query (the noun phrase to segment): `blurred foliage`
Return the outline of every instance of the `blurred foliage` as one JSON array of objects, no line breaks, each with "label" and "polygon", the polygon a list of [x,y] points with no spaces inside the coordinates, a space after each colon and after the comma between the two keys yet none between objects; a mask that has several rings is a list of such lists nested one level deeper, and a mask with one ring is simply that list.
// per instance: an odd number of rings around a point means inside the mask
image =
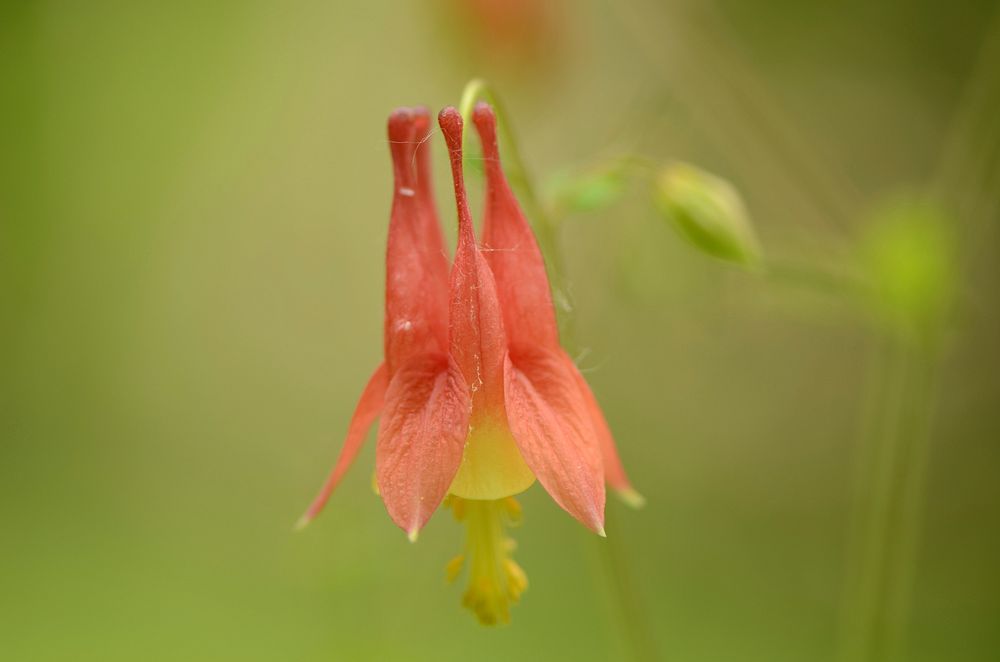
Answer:
[{"label": "blurred foliage", "polygon": [[872,289],[875,312],[883,321],[908,333],[922,336],[935,330],[950,307],[958,284],[958,262],[954,236],[955,220],[933,205],[908,199],[884,203],[865,226],[865,235],[862,239],[863,260]]},{"label": "blurred foliage", "polygon": [[546,191],[558,216],[569,212],[584,213],[605,210],[620,200],[625,188],[629,164],[626,158],[622,158],[580,170],[565,170],[554,173],[546,182]]}]

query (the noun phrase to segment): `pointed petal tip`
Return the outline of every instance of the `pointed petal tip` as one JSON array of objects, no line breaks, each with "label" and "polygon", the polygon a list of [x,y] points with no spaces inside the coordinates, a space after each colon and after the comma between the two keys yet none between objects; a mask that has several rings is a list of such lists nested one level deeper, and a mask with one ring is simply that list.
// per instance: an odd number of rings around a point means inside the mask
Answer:
[{"label": "pointed petal tip", "polygon": [[605,517],[603,505],[593,516],[589,526],[597,535],[603,538],[607,537],[605,529]]},{"label": "pointed petal tip", "polygon": [[637,510],[643,508],[646,503],[646,499],[641,494],[631,487],[625,488],[615,488],[614,491],[620,500],[632,508]]},{"label": "pointed petal tip", "polygon": [[594,510],[586,514],[582,513],[570,513],[582,524],[594,533],[603,538],[607,537],[605,529],[605,517],[603,504],[600,509]]},{"label": "pointed petal tip", "polygon": [[415,527],[407,531],[407,537],[410,543],[416,543],[418,539],[419,533],[419,529]]},{"label": "pointed petal tip", "polygon": [[293,532],[297,533],[303,531],[311,522],[313,518],[309,513],[305,513],[298,519],[293,528]]},{"label": "pointed petal tip", "polygon": [[355,407],[342,448],[335,464],[317,495],[297,523],[295,529],[300,530],[305,527],[322,512],[328,500],[344,475],[354,462],[372,424],[382,410],[387,376],[385,363],[380,363],[368,381]]}]

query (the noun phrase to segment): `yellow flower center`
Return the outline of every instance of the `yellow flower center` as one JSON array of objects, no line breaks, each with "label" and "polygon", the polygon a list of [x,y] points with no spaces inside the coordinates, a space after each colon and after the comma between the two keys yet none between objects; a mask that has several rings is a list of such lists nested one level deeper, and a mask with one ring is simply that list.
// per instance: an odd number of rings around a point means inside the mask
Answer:
[{"label": "yellow flower center", "polygon": [[520,493],[530,487],[535,478],[523,459],[505,422],[498,422],[485,418],[471,422],[463,454],[462,462],[450,488],[450,493],[463,499],[484,500],[497,500]]},{"label": "yellow flower center", "polygon": [[528,584],[524,571],[509,555],[515,548],[515,541],[505,536],[505,527],[519,524],[521,517],[521,505],[512,497],[496,500],[471,500],[450,496],[445,504],[452,508],[455,519],[465,524],[467,533],[464,552],[450,561],[445,568],[449,582],[456,580],[464,567],[468,566],[468,586],[463,598],[463,605],[473,611],[482,625],[492,625],[510,622],[509,608],[518,601]]}]

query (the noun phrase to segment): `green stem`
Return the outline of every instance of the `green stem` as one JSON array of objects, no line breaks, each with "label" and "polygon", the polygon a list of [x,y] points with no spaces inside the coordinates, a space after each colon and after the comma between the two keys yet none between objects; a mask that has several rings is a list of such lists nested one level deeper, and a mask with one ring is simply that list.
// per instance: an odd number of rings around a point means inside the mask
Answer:
[{"label": "green stem", "polygon": [[925,501],[926,478],[931,441],[931,424],[935,402],[936,362],[934,355],[924,348],[915,351],[910,347],[908,379],[908,389],[905,402],[908,408],[904,415],[903,454],[895,495],[895,535],[892,539],[890,577],[887,586],[886,602],[887,626],[885,636],[888,660],[903,659],[906,629],[909,618]]},{"label": "green stem", "polygon": [[763,276],[775,283],[805,288],[818,292],[856,300],[859,294],[863,293],[866,284],[859,275],[843,270],[837,270],[808,263],[787,261],[783,259],[766,258],[760,270]]},{"label": "green stem", "polygon": [[883,383],[871,389],[867,408],[868,420],[858,448],[858,463],[855,490],[856,509],[854,541],[849,556],[851,567],[850,587],[851,593],[845,603],[845,629],[842,654],[845,662],[868,662],[876,660],[878,651],[882,649],[883,632],[886,620],[884,610],[890,559],[886,557],[889,546],[894,470],[898,462],[900,436],[898,426],[906,380],[906,363],[898,345],[894,343],[889,349],[887,363],[874,374]]},{"label": "green stem", "polygon": [[854,532],[848,558],[847,587],[844,605],[844,632],[841,657],[846,662],[883,662],[899,659],[902,655],[919,532],[930,434],[930,413],[933,397],[933,353],[924,347],[915,347],[895,336],[886,350],[887,362],[874,373],[881,384],[871,388],[867,405],[868,419],[859,450],[856,484]]}]

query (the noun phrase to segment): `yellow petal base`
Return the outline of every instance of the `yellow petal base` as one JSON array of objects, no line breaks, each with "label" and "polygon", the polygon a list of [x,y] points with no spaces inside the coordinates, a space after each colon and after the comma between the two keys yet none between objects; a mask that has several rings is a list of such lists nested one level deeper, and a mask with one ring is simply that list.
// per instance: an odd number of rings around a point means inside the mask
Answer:
[{"label": "yellow petal base", "polygon": [[514,541],[505,536],[505,527],[519,523],[521,515],[520,504],[511,497],[499,500],[468,500],[451,496],[445,503],[452,508],[455,518],[466,525],[467,534],[464,552],[450,561],[446,567],[447,579],[454,582],[464,567],[468,567],[468,587],[463,597],[463,605],[472,611],[484,626],[510,622],[510,607],[517,602],[528,584],[524,570],[509,556],[515,547]]},{"label": "yellow petal base", "polygon": [[530,487],[536,478],[524,461],[505,422],[484,421],[472,423],[466,443],[461,464],[449,490],[451,494],[464,499],[485,500],[497,500],[520,493]]}]

